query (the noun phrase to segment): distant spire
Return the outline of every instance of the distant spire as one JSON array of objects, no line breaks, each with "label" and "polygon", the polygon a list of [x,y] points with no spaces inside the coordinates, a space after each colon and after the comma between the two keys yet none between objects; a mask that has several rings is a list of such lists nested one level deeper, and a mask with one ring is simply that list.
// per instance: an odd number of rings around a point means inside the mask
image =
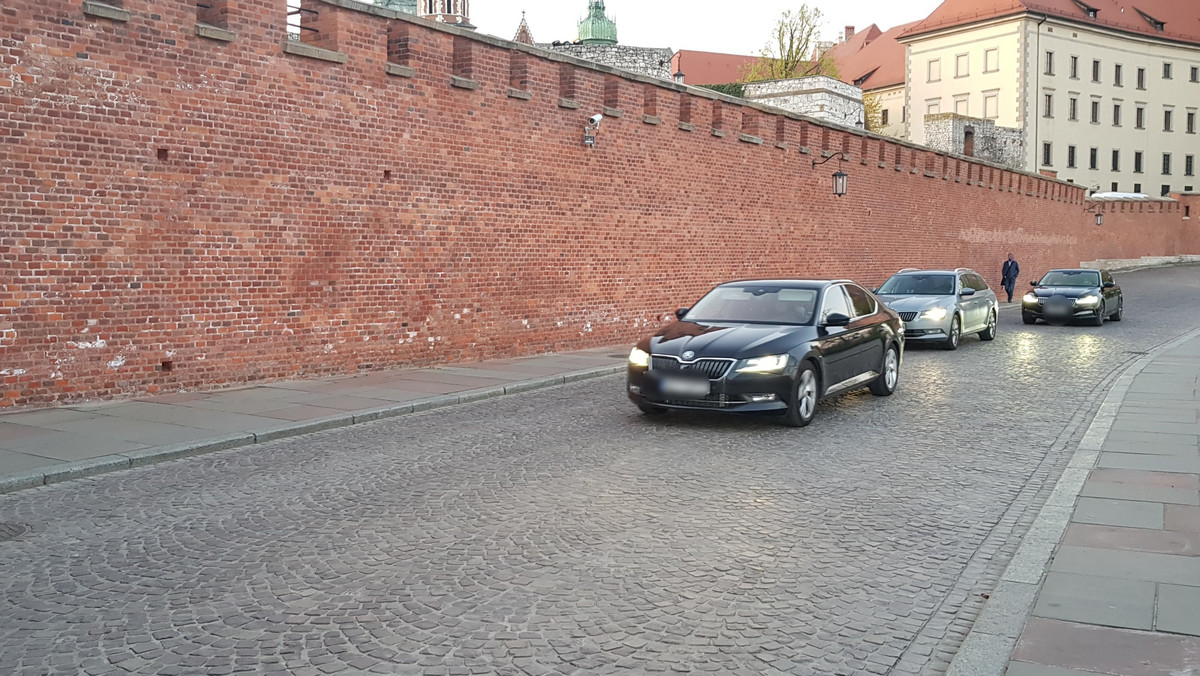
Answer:
[{"label": "distant spire", "polygon": [[617,44],[617,30],[615,22],[606,16],[603,0],[589,0],[589,15],[579,23],[579,41],[584,44]]},{"label": "distant spire", "polygon": [[514,38],[514,42],[530,45],[534,45],[534,40],[530,29],[527,23],[524,9],[522,12],[522,18],[517,32]]}]

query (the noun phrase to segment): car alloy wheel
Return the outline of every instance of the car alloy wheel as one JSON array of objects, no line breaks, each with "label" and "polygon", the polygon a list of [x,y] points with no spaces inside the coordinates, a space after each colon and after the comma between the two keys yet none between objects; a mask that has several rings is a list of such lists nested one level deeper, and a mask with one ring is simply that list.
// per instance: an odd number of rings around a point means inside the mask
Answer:
[{"label": "car alloy wheel", "polygon": [[793,399],[783,420],[784,424],[793,427],[803,427],[808,425],[814,417],[819,398],[818,387],[818,382],[815,370],[810,362],[805,362],[801,367],[800,372],[797,377],[797,383]]},{"label": "car alloy wheel", "polygon": [[995,311],[991,311],[989,315],[989,320],[987,328],[978,334],[981,340],[986,341],[991,341],[997,336],[997,316]]},{"label": "car alloy wheel", "polygon": [[868,387],[875,396],[890,396],[897,388],[899,376],[899,354],[897,348],[893,345],[889,345],[885,353],[880,376]]},{"label": "car alloy wheel", "polygon": [[961,333],[961,326],[959,318],[956,314],[952,320],[948,336],[943,344],[943,348],[947,350],[956,350],[959,344]]},{"label": "car alloy wheel", "polygon": [[1123,299],[1118,301],[1118,305],[1116,311],[1109,317],[1110,321],[1118,322],[1122,320],[1123,316]]}]

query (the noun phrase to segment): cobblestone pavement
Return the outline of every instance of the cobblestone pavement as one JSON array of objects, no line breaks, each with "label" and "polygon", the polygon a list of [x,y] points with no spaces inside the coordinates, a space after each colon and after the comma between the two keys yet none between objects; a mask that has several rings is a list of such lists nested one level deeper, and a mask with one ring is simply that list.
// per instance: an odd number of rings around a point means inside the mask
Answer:
[{"label": "cobblestone pavement", "polygon": [[1109,378],[1134,355],[1193,328],[1200,313],[1200,270],[1183,268],[1121,275],[1128,302],[1125,321],[1100,327],[1026,327],[1009,311],[993,344],[968,341],[955,353],[913,348],[906,356],[899,393],[886,400],[859,393],[822,406],[813,426],[797,431],[764,422],[703,415],[642,418],[623,396],[621,379],[612,377],[0,496],[0,522],[28,525],[31,531],[0,543],[0,674],[86,673],[226,674],[231,672],[489,674],[697,672],[752,674],[941,673],[1065,462]]}]

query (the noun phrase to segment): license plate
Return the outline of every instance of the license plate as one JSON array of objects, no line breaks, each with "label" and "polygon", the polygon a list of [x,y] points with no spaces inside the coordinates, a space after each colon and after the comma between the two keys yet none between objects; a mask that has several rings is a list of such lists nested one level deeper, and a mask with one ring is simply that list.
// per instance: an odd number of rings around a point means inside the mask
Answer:
[{"label": "license plate", "polygon": [[702,398],[710,394],[710,384],[707,379],[703,380],[699,379],[664,377],[660,384],[660,390],[664,395],[688,398]]}]

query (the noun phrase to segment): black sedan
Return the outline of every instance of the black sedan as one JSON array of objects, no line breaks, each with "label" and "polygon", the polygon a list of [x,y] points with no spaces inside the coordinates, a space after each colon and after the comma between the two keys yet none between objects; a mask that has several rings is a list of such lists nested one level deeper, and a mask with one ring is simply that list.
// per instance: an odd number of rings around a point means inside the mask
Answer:
[{"label": "black sedan", "polygon": [[1064,324],[1073,321],[1080,321],[1100,326],[1106,318],[1112,321],[1121,321],[1123,314],[1123,295],[1109,271],[1099,269],[1058,269],[1049,271],[1041,280],[1030,282],[1034,289],[1022,298],[1022,316],[1025,324],[1033,324],[1039,319],[1054,323]]},{"label": "black sedan", "polygon": [[736,413],[776,414],[785,424],[798,427],[810,424],[819,400],[865,386],[878,396],[890,396],[897,388],[904,343],[904,329],[898,315],[861,286],[849,281],[752,280],[726,283],[714,288],[692,307],[677,311],[678,320],[639,342],[629,355],[627,395],[646,414],[659,414],[671,409],[711,410]]}]

